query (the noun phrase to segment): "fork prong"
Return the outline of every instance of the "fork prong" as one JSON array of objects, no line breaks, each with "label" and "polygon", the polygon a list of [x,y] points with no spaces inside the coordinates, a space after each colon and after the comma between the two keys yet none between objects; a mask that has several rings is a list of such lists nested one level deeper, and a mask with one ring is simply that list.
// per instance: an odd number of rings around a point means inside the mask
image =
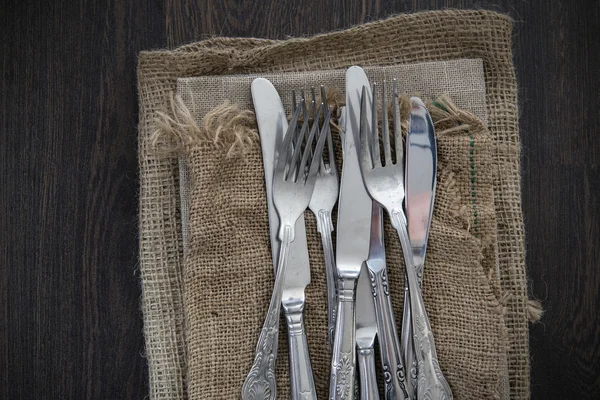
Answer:
[{"label": "fork prong", "polygon": [[372,90],[372,117],[371,128],[371,148],[372,160],[374,168],[381,167],[381,161],[379,145],[379,132],[378,127],[377,104],[377,84],[374,82]]},{"label": "fork prong", "polygon": [[[316,103],[316,94],[314,86],[313,86],[310,88],[311,92],[311,97],[312,101]],[[312,116],[314,121],[316,119],[317,111],[316,107],[313,111],[313,115]]]},{"label": "fork prong", "polygon": [[[321,158],[321,156],[315,153],[313,154],[312,144],[316,135],[319,130],[319,123],[314,123],[310,131],[303,154],[302,159],[300,163],[299,170],[301,169],[304,172],[309,162],[318,158]],[[319,119],[323,109],[323,105],[321,104],[318,109],[317,116]]]},{"label": "fork prong", "polygon": [[[301,128],[295,143],[291,160],[289,164],[289,169],[288,176],[292,176],[293,181],[296,181],[299,174],[303,173],[305,172],[298,167],[297,169],[297,164],[302,148],[302,144],[307,131],[309,130],[309,120],[308,115],[312,112],[312,108],[314,108],[314,102],[312,102],[309,110],[307,112],[306,106],[306,102],[302,101],[300,107],[302,110],[304,120]],[[294,175],[289,175],[290,173]]]},{"label": "fork prong", "polygon": [[[327,134],[328,158],[328,163],[329,169],[333,171],[333,172],[337,172],[334,149],[332,141],[331,125],[327,123],[327,130],[328,128]],[[329,108],[330,112],[331,114],[331,108]]]},{"label": "fork prong", "polygon": [[386,81],[384,80],[382,87],[382,127],[383,143],[385,158],[385,165],[392,165],[392,161],[390,143],[390,138],[387,104],[387,98]]},{"label": "fork prong", "polygon": [[[315,150],[314,156],[311,162],[309,172],[306,180],[306,184],[313,186],[313,190],[317,178],[317,174],[320,161],[322,159],[322,155],[327,134],[329,127],[330,120],[331,114],[331,109],[328,108],[325,115],[323,122],[323,127],[320,132]],[[310,133],[312,138],[316,131],[316,130]],[[324,108],[323,103],[319,110],[321,111]]]},{"label": "fork prong", "polygon": [[393,109],[393,121],[394,137],[396,157],[396,164],[402,165],[404,157],[403,150],[403,142],[402,137],[400,117],[399,102],[399,97],[397,89],[397,82],[395,78],[393,81],[393,91],[392,95]]},{"label": "fork prong", "polygon": [[373,167],[370,149],[370,132],[371,128],[368,124],[367,117],[367,90],[366,86],[363,86],[361,97],[360,118],[360,151],[359,158],[362,172],[363,171],[371,170]]},{"label": "fork prong", "polygon": [[289,124],[285,136],[280,145],[276,167],[276,173],[283,175],[283,179],[286,180],[285,171],[285,167],[291,155],[290,149],[292,141],[294,138],[300,112],[301,107],[297,107]]},{"label": "fork prong", "polygon": [[295,112],[297,107],[296,92],[293,88],[291,92],[292,100],[292,112]]},{"label": "fork prong", "polygon": [[[329,128],[327,135],[328,159],[328,165],[331,169],[332,161],[333,149],[332,144],[331,131]],[[321,85],[320,88],[321,102],[323,107],[325,107],[329,110],[332,111],[327,104],[327,100],[324,85]],[[321,161],[320,165],[321,171],[326,171],[326,165],[323,157],[321,157]]]},{"label": "fork prong", "polygon": [[324,107],[329,107],[327,103],[326,91],[324,85],[321,85],[320,87],[321,97],[321,102],[326,106]]}]

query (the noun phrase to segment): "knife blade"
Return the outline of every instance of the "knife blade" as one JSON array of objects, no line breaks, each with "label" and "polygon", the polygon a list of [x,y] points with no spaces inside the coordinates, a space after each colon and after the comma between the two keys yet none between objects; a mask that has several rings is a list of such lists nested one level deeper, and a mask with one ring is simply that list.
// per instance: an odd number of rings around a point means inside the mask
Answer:
[{"label": "knife blade", "polygon": [[[411,114],[411,121],[406,141],[405,188],[405,204],[408,226],[409,238],[419,285],[421,285],[425,257],[435,197],[437,161],[437,151],[434,130],[428,112],[424,118]],[[411,398],[416,398],[417,382],[417,365],[415,357],[410,312],[410,305],[407,291],[405,291],[405,302],[402,329],[402,339],[406,368],[410,372],[407,384]]]},{"label": "knife blade", "polygon": [[359,375],[360,381],[361,399],[366,400],[379,400],[378,388],[376,378],[374,347],[375,338],[377,334],[377,324],[373,297],[371,283],[367,269],[364,263],[358,279],[356,294],[355,318],[356,330],[356,341],[358,352]]},{"label": "knife blade", "polygon": [[[299,398],[306,399],[316,398],[316,392],[304,326],[303,313],[305,301],[305,288],[310,282],[310,269],[306,237],[305,220],[303,215],[295,223],[295,239],[291,244],[289,252],[287,269],[283,287],[282,304],[286,318],[288,331],[288,340],[290,351],[290,365],[291,391],[293,399]],[[274,270],[276,268],[280,245],[277,235],[279,227],[279,218],[274,206],[272,198],[272,182],[274,165],[277,158],[276,150],[283,139],[288,126],[285,112],[280,96],[271,82],[263,78],[257,78],[252,82],[251,89],[261,143],[265,178],[270,237]]]},{"label": "knife blade", "polygon": [[330,378],[330,399],[352,399],[355,378],[356,356],[354,304],[356,283],[363,263],[368,258],[370,232],[371,200],[365,189],[359,165],[356,144],[359,144],[360,100],[363,86],[369,86],[368,79],[361,67],[353,66],[346,71],[346,120],[342,169],[338,207],[336,262],[338,281],[338,309]]}]

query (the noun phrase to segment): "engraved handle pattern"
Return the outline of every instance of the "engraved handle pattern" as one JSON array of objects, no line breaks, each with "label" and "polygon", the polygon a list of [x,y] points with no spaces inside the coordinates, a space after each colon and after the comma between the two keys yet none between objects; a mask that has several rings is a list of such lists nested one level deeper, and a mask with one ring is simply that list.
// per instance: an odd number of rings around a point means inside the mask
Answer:
[{"label": "engraved handle pattern", "polygon": [[304,303],[300,302],[291,309],[284,307],[287,322],[290,357],[290,374],[291,394],[292,400],[316,400],[316,392],[311,363],[309,355],[307,340],[304,323],[303,314]]},{"label": "engraved handle pattern", "polygon": [[242,392],[241,396],[242,400],[272,400],[276,399],[275,363],[277,355],[277,349],[279,329],[279,320],[284,279],[287,266],[287,261],[292,234],[293,226],[285,226],[282,243],[280,249],[277,272],[273,292],[265,320],[256,348],[254,361],[250,371],[246,378],[242,387]]},{"label": "engraved handle pattern", "polygon": [[360,378],[360,400],[379,400],[379,394],[376,380],[375,359],[373,348],[358,349],[358,358]]},{"label": "engraved handle pattern", "polygon": [[385,382],[385,397],[387,400],[404,399],[409,399],[405,381],[405,370],[403,364],[400,344],[396,327],[387,278],[386,269],[384,268],[376,272],[368,270],[371,282],[374,299],[380,350]]},{"label": "engraved handle pattern", "polygon": [[410,301],[408,289],[407,277],[405,274],[405,283],[404,302],[402,326],[401,341],[404,357],[404,364],[407,370],[407,375],[406,383],[407,391],[411,400],[416,400],[417,378],[417,364],[414,353],[414,344],[412,330],[410,306]]},{"label": "engraved handle pattern", "polygon": [[356,283],[356,279],[338,278],[338,312],[337,316],[330,379],[330,387],[329,400],[352,400],[354,396],[355,364],[356,360],[354,299]]},{"label": "engraved handle pattern", "polygon": [[317,229],[321,236],[324,253],[327,287],[328,309],[328,334],[330,349],[333,347],[333,343],[336,320],[337,302],[336,289],[336,270],[333,245],[331,232],[333,231],[333,225],[330,211],[326,210],[319,210],[317,217]]},{"label": "engraved handle pattern", "polygon": [[417,399],[445,400],[452,400],[453,396],[449,386],[440,368],[435,348],[434,337],[424,304],[413,259],[407,230],[406,219],[402,211],[393,209],[391,213],[391,221],[398,234],[401,244],[405,259],[407,280],[409,292],[413,338],[415,345],[415,353],[417,361],[418,378]]}]

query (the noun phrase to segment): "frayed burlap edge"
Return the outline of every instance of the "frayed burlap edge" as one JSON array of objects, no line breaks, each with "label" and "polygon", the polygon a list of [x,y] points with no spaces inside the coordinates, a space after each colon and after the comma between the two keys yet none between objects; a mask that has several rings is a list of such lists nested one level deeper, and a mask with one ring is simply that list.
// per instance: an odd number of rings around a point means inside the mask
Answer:
[{"label": "frayed burlap edge", "polygon": [[[140,268],[146,356],[148,360],[151,398],[185,398],[185,390],[181,373],[185,370],[185,348],[182,327],[181,261],[183,254],[178,226],[178,158],[158,160],[149,141],[157,111],[162,108],[175,88],[178,77],[192,76],[299,71],[315,69],[339,69],[355,64],[366,66],[385,65],[465,58],[481,58],[485,68],[489,128],[495,143],[493,166],[498,174],[494,184],[498,230],[498,246],[502,286],[509,294],[505,302],[510,343],[509,362],[511,399],[529,399],[528,317],[531,311],[526,288],[523,223],[520,199],[519,155],[517,93],[511,50],[511,20],[508,16],[485,10],[445,10],[400,15],[341,31],[308,38],[282,41],[248,38],[216,38],[184,46],[174,51],[140,52],[138,71],[138,85],[140,104],[139,138],[140,188]],[[300,51],[310,44],[313,58],[300,60],[305,53]],[[404,37],[414,37],[415,32],[420,39],[409,44],[398,39]],[[319,51],[326,48],[326,57]],[[341,45],[351,42],[353,46]]]},{"label": "frayed burlap edge", "polygon": [[[242,156],[252,146],[258,146],[256,125],[252,111],[240,109],[238,106],[227,101],[206,114],[199,125],[183,102],[175,96],[171,98],[169,112],[159,112],[156,123],[157,129],[152,136],[152,142],[160,154],[168,156],[174,153],[185,157],[193,152],[194,148],[208,146],[224,149],[228,158]],[[487,132],[485,126],[475,115],[457,108],[448,95],[443,95],[433,100],[427,100],[426,104],[431,113],[438,137],[449,135],[463,135],[471,130]],[[495,268],[488,273],[488,282],[500,305],[505,296],[500,296],[499,274]],[[402,95],[399,99],[403,129],[405,134],[410,110],[410,96]],[[494,399],[503,399],[507,395],[508,373],[505,369],[496,385]],[[448,209],[458,219],[469,213],[467,207],[460,204],[458,193],[448,197],[456,199],[455,205],[449,204]],[[502,355],[498,365],[505,365],[508,339],[506,326],[499,333]],[[455,185],[454,177],[447,177],[441,180],[445,185],[439,189],[452,192]],[[503,319],[506,308],[501,306],[498,309]],[[391,122],[392,105],[388,107]],[[453,172],[442,170],[441,174]],[[338,107],[344,103],[337,103]],[[496,240],[492,236],[489,240]],[[467,231],[472,230],[467,226]]]}]

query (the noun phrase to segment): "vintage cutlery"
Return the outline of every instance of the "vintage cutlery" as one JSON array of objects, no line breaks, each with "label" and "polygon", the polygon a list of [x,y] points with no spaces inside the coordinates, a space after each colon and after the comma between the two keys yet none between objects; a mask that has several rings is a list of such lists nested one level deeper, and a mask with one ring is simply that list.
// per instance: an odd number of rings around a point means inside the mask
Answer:
[{"label": "vintage cutlery", "polygon": [[356,339],[359,369],[360,387],[360,400],[379,400],[378,388],[376,378],[375,361],[374,344],[377,333],[377,325],[371,283],[368,272],[366,268],[366,264],[363,264],[356,288],[356,304],[355,308],[356,324]]},{"label": "vintage cutlery", "polygon": [[[321,234],[322,245],[324,254],[327,284],[328,312],[328,331],[330,348],[333,344],[333,335],[335,328],[335,316],[337,304],[334,252],[332,240],[333,225],[331,214],[338,197],[339,188],[337,166],[336,168],[335,157],[330,128],[328,126],[327,140],[328,154],[328,158],[327,162],[321,162],[314,190],[309,205],[309,207],[315,216],[317,223],[317,231]],[[321,85],[321,99],[323,104],[327,104],[325,90]],[[314,100],[314,91],[312,91]]]},{"label": "vintage cutlery", "polygon": [[[381,358],[385,379],[385,396],[387,400],[409,398],[406,386],[406,375],[401,350],[400,342],[396,326],[387,276],[383,227],[383,213],[379,204],[373,200],[370,250],[367,262],[368,271],[372,282],[377,320],[379,343]],[[374,85],[372,97],[372,111],[371,124],[376,127],[378,123],[377,112],[377,96],[376,85]],[[388,127],[387,102],[384,84],[382,100],[382,123],[383,127]],[[381,158],[378,138],[373,147],[373,158]],[[393,101],[393,116],[399,115],[398,101]],[[386,138],[384,129],[384,139],[385,147],[389,149],[389,133]],[[397,149],[402,149],[402,141],[396,143]],[[368,90],[366,101],[368,102]]]},{"label": "vintage cutlery", "polygon": [[[277,235],[281,243],[278,255],[277,270],[273,294],[257,346],[254,362],[242,388],[242,399],[276,399],[275,366],[280,308],[285,285],[290,247],[296,238],[295,233],[295,225],[306,209],[311,198],[326,137],[326,130],[319,131],[317,123],[309,129],[307,117],[299,133],[295,128],[301,111],[306,113],[306,103],[302,100],[291,121],[286,134],[278,148],[272,180],[272,201],[279,218],[279,229]],[[290,366],[292,399],[315,399],[316,395],[304,329],[302,314],[304,299],[303,293],[296,293],[297,302],[289,302],[286,317],[290,334]],[[282,113],[281,101],[277,95],[278,102],[274,102],[275,114]],[[271,88],[260,80],[255,87],[253,82],[253,92],[261,87]],[[316,135],[318,139],[312,158],[310,155]],[[329,123],[330,113],[328,110],[324,119],[325,126]],[[302,146],[305,134],[310,130],[305,146]],[[277,125],[283,129],[280,116]],[[323,107],[319,107],[319,114],[323,112]]]},{"label": "vintage cutlery", "polygon": [[[407,222],[402,206],[404,198],[404,182],[401,128],[398,109],[394,107],[393,118],[396,162],[392,162],[389,128],[385,121],[382,125],[384,156],[385,163],[382,164],[379,147],[379,132],[374,120],[368,121],[367,110],[368,93],[366,85],[362,90],[360,134],[360,168],[366,188],[371,197],[385,208],[390,217],[392,225],[397,231],[402,247],[405,260],[410,302],[411,316],[418,369],[418,378],[417,399],[453,399],[452,393],[439,366],[435,349],[434,337],[419,288],[416,270],[407,229]],[[412,97],[411,105],[410,129],[430,136],[434,135],[432,122],[428,112],[420,98]],[[372,101],[371,113],[376,114],[377,102]],[[397,103],[397,93],[394,89],[393,102]],[[388,112],[384,108],[384,115]]]},{"label": "vintage cutlery", "polygon": [[342,170],[338,208],[336,259],[338,301],[330,380],[330,399],[353,400],[354,393],[356,353],[354,304],[356,283],[363,263],[368,257],[370,230],[371,199],[367,193],[361,178],[357,150],[359,127],[360,95],[363,86],[368,85],[368,79],[360,67],[350,67],[346,73],[346,119]]},{"label": "vintage cutlery", "polygon": [[[409,236],[419,287],[421,286],[426,250],[434,203],[436,183],[437,155],[435,136],[431,134],[432,130],[417,129],[420,121],[415,120],[413,129],[409,129],[406,141],[405,197],[405,205]],[[412,399],[416,398],[416,392],[417,366],[415,358],[413,335],[410,322],[410,310],[407,287],[406,286],[402,330],[403,347],[405,358],[405,366],[411,369],[410,377],[407,381]]]}]

